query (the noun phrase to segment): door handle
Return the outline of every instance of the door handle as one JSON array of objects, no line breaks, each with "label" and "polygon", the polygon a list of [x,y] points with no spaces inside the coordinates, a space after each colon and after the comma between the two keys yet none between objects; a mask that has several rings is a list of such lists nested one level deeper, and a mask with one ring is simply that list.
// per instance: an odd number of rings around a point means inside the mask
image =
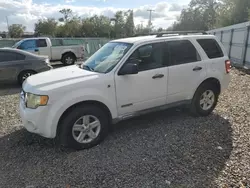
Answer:
[{"label": "door handle", "polygon": [[37,52],[40,50],[38,49],[33,50],[36,52]]},{"label": "door handle", "polygon": [[165,76],[162,74],[157,74],[153,76],[152,79],[163,78]]},{"label": "door handle", "polygon": [[193,71],[198,71],[202,70],[202,67],[195,66],[197,67],[193,68]]}]

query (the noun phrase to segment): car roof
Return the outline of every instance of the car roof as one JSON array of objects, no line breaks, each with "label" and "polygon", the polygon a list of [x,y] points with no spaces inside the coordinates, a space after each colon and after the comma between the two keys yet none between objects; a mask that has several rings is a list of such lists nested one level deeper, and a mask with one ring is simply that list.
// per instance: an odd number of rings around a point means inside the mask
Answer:
[{"label": "car roof", "polygon": [[173,35],[157,37],[157,35],[144,36],[134,37],[125,38],[113,40],[110,42],[120,42],[136,44],[138,43],[154,41],[160,41],[168,39],[186,39],[193,38],[197,39],[208,38],[215,38],[215,36],[213,35],[206,35],[198,34],[200,35],[194,34],[196,35]]},{"label": "car roof", "polygon": [[31,40],[45,39],[48,39],[48,37],[35,37],[31,38],[26,38],[22,39],[22,41]]},{"label": "car roof", "polygon": [[0,52],[13,52],[21,54],[26,56],[30,56],[37,57],[37,58],[42,57],[42,56],[34,54],[33,53],[18,49],[5,47],[6,48],[0,48]]}]

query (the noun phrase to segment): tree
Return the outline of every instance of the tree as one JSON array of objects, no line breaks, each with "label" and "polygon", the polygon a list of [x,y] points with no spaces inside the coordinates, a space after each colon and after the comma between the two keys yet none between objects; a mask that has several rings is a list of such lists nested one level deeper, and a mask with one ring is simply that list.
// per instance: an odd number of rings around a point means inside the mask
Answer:
[{"label": "tree", "polygon": [[70,9],[65,9],[65,8],[59,11],[62,15],[63,13],[63,17],[59,19],[59,21],[64,22],[68,22],[73,16],[73,11]]},{"label": "tree", "polygon": [[11,38],[20,38],[23,34],[26,28],[26,27],[21,24],[13,24],[9,26],[9,34]]},{"label": "tree", "polygon": [[202,18],[205,24],[208,29],[212,29],[215,25],[216,21],[216,11],[219,6],[219,2],[216,0],[193,0],[190,2],[190,6],[191,8],[195,8],[202,13]]},{"label": "tree", "polygon": [[35,23],[35,35],[39,36],[44,35],[54,37],[56,35],[57,25],[58,24],[55,19],[51,18],[49,19],[39,19],[37,23]]},{"label": "tree", "polygon": [[162,32],[163,30],[163,28],[161,27],[157,29],[157,32]]},{"label": "tree", "polygon": [[129,10],[124,14],[125,16],[125,27],[124,25],[125,29],[125,32],[126,36],[133,36],[134,34],[134,28],[135,30],[134,21],[133,10]]},{"label": "tree", "polygon": [[249,20],[249,16],[250,2],[249,0],[222,0],[218,14],[217,26],[219,27],[231,25],[240,23],[245,22]]},{"label": "tree", "polygon": [[126,36],[124,27],[125,27],[124,15],[122,11],[117,11],[114,17],[115,17],[115,21],[116,19],[114,29],[116,39],[117,38],[122,38]]},{"label": "tree", "polygon": [[173,25],[171,29],[175,31],[178,30],[180,31],[185,30],[207,30],[208,28],[206,24],[203,19],[203,15],[199,8],[194,8],[188,7],[187,9],[183,9],[179,18]]}]

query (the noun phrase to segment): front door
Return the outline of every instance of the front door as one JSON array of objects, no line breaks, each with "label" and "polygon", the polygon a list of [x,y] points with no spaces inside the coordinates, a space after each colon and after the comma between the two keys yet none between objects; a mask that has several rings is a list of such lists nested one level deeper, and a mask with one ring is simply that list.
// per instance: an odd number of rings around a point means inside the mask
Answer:
[{"label": "front door", "polygon": [[16,48],[30,52],[34,54],[37,54],[38,56],[39,52],[39,48],[38,48],[36,39],[28,39],[24,41]]},{"label": "front door", "polygon": [[191,99],[198,85],[205,79],[206,75],[206,62],[202,61],[198,51],[196,49],[192,42],[188,40],[173,40],[166,43],[165,53],[163,53],[167,56],[168,62],[169,71],[168,90],[168,98],[167,102],[170,103],[185,101]]},{"label": "front door", "polygon": [[126,63],[130,60],[134,58],[139,59],[140,63],[138,64],[139,72],[138,74],[130,75],[117,75],[116,73],[115,79],[117,102],[118,115],[123,115],[150,108],[160,106],[166,104],[167,85],[167,81],[168,75],[167,68],[164,64],[163,59],[163,47],[164,43],[154,43],[150,44],[144,45],[136,49],[132,55],[128,59]]}]

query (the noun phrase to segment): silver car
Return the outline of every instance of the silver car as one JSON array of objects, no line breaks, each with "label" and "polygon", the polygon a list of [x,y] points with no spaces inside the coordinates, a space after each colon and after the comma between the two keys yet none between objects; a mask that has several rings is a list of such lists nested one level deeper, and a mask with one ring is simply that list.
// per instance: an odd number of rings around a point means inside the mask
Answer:
[{"label": "silver car", "polygon": [[9,82],[16,81],[20,84],[22,84],[25,79],[30,76],[37,73],[47,71],[53,68],[50,66],[48,57],[44,56],[39,56],[22,50],[7,48],[0,48],[0,83],[3,82]]}]

